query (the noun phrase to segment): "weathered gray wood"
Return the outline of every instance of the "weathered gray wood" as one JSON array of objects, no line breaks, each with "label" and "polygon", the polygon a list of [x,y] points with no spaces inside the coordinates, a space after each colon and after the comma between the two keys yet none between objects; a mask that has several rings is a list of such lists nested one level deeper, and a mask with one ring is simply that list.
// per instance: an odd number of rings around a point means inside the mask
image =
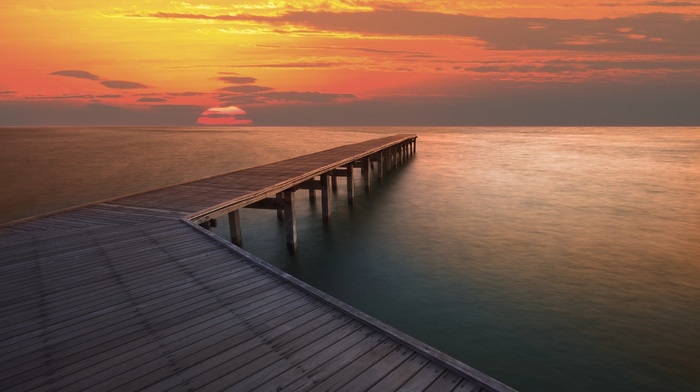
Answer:
[{"label": "weathered gray wood", "polygon": [[376,153],[374,158],[377,162],[378,166],[378,182],[383,182],[384,174],[384,156],[383,152]]},{"label": "weathered gray wood", "polygon": [[363,159],[363,173],[365,192],[369,193],[370,192],[371,184],[371,170],[369,169],[370,163],[370,157],[366,157],[368,158]]},{"label": "weathered gray wood", "polygon": [[280,221],[284,220],[285,216],[285,205],[283,200],[284,196],[282,192],[278,192],[275,197],[276,197],[278,209],[277,207],[277,217],[279,221]]},{"label": "weathered gray wood", "polygon": [[346,174],[347,186],[347,194],[348,202],[351,206],[354,202],[354,185],[353,168],[353,164],[349,164],[346,166],[347,176]]},{"label": "weathered gray wood", "polygon": [[482,389],[482,387],[472,381],[465,379],[464,378],[454,391],[455,392],[480,392]]},{"label": "weathered gray wood", "polygon": [[402,364],[415,352],[407,347],[397,346],[394,350],[379,361],[354,378],[339,390],[348,392],[361,390],[365,391],[369,389]]},{"label": "weathered gray wood", "polygon": [[435,382],[425,389],[425,392],[432,392],[453,391],[458,386],[462,379],[463,378],[450,371],[447,371],[440,376]]},{"label": "weathered gray wood", "polygon": [[294,206],[294,191],[285,191],[283,196],[285,220],[286,240],[288,251],[293,254],[296,253],[298,245],[297,241],[296,218]]},{"label": "weathered gray wood", "polygon": [[245,208],[257,209],[261,209],[276,210],[284,209],[284,203],[282,199],[277,197],[273,198],[266,198],[245,206]]},{"label": "weathered gray wood", "polygon": [[320,390],[337,390],[350,382],[361,374],[366,370],[379,362],[394,350],[399,345],[392,340],[385,340],[380,344],[364,354],[343,368],[339,370],[323,381],[317,384],[316,388]]},{"label": "weathered gray wood", "polygon": [[322,174],[320,180],[322,187],[321,192],[322,190],[322,213],[323,221],[327,223],[330,222],[331,212],[331,207],[330,202],[331,204],[330,195],[331,191],[330,189],[329,174]]},{"label": "weathered gray wood", "polygon": [[229,222],[230,239],[232,243],[238,246],[242,246],[243,243],[242,238],[240,216],[240,210],[234,210],[228,214]]},{"label": "weathered gray wood", "polygon": [[331,188],[333,192],[337,191],[337,186],[338,188],[337,181],[337,177],[335,169],[330,172],[331,180]]}]

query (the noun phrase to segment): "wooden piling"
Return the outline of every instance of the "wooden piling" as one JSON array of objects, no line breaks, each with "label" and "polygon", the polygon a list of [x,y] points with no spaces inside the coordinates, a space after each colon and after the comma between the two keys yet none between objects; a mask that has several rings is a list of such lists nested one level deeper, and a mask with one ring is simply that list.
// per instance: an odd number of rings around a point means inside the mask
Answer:
[{"label": "wooden piling", "polygon": [[353,163],[351,163],[346,165],[346,169],[347,173],[346,177],[347,183],[347,192],[348,202],[351,206],[354,202],[354,190],[353,167]]},{"label": "wooden piling", "polygon": [[284,220],[284,216],[285,210],[282,208],[283,194],[284,193],[280,192],[276,194],[277,204],[278,205],[277,210],[277,217],[279,221],[280,221]]},{"label": "wooden piling", "polygon": [[378,181],[381,183],[383,181],[384,171],[384,154],[381,152],[377,154],[378,172]]},{"label": "wooden piling", "polygon": [[228,214],[229,226],[231,242],[237,246],[242,247],[242,239],[240,217],[240,210],[234,210]]},{"label": "wooden piling", "polygon": [[330,192],[331,194],[329,176],[328,174],[321,174],[321,181],[322,213],[324,222],[330,222],[331,211],[330,204]]},{"label": "wooden piling", "polygon": [[394,170],[397,169],[398,165],[397,152],[397,148],[398,147],[394,146],[391,148],[392,162],[392,167]]},{"label": "wooden piling", "polygon": [[309,196],[309,200],[311,204],[315,204],[316,200],[316,188],[311,185],[315,180],[315,178],[313,178],[308,181],[310,185],[309,187],[308,185]]},{"label": "wooden piling", "polygon": [[285,221],[286,241],[289,252],[293,254],[297,252],[297,240],[296,223],[294,205],[294,196],[295,192],[292,190],[287,190],[283,192],[283,197]]},{"label": "wooden piling", "polygon": [[365,169],[364,173],[364,182],[365,192],[369,192],[370,191],[371,181],[371,176],[370,163],[371,159],[372,158],[368,157],[363,160],[363,169]]}]

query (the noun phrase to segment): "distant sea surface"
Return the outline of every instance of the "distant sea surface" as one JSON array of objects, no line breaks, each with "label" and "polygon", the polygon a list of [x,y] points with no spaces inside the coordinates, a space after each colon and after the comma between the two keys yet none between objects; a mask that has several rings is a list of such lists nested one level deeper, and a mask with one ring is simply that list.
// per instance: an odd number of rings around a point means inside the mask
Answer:
[{"label": "distant sea surface", "polygon": [[[349,208],[342,184],[333,196],[332,225],[322,225],[320,202],[312,205],[301,191],[297,197],[299,252],[293,256],[287,254],[283,229],[273,212],[247,209],[242,212],[244,248],[263,259],[363,311],[522,391],[699,391],[700,384],[700,128],[247,128],[0,128],[0,223],[85,203],[275,161],[392,133],[418,133],[417,155],[364,193],[357,175],[356,202]],[[227,237],[225,223],[213,230]]]}]

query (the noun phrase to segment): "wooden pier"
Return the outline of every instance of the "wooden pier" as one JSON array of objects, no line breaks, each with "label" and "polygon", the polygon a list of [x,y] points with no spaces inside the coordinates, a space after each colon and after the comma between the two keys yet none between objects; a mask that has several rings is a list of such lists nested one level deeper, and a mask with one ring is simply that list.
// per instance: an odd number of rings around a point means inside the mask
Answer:
[{"label": "wooden pier", "polygon": [[309,155],[130,196],[95,203],[0,227],[0,391],[108,390],[301,391],[311,390],[382,391],[513,391],[509,387],[315,289],[209,232],[206,228],[218,216],[229,215],[233,242],[241,243],[246,228],[240,228],[239,209],[248,207],[273,208],[285,220],[290,251],[297,249],[294,213],[295,193],[307,189],[312,200],[320,189],[324,220],[331,219],[329,193],[340,176],[347,177],[348,201],[352,204],[354,167],[359,167],[365,189],[369,190],[372,170],[380,179],[415,153],[416,135],[397,135],[344,146]]}]

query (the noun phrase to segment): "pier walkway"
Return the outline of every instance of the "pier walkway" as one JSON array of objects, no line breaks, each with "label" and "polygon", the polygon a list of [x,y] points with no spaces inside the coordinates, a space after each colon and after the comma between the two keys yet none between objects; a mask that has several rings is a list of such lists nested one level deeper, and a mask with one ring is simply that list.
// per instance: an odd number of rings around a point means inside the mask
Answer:
[{"label": "pier walkway", "polygon": [[[321,189],[325,220],[331,219],[328,194],[338,176],[352,177],[353,167],[360,166],[368,188],[371,170],[391,170],[415,152],[415,135],[397,135],[344,146],[309,155],[130,196],[91,204],[0,227],[0,391],[108,390],[299,391],[313,390],[382,391],[513,391],[509,387],[303,283],[206,230],[216,216],[229,215],[234,242],[243,240],[237,212],[244,207],[274,208],[288,222],[294,222],[294,193],[307,188],[312,201]],[[297,249],[294,223],[287,223],[289,251]],[[349,185],[349,203],[353,196]]]}]

